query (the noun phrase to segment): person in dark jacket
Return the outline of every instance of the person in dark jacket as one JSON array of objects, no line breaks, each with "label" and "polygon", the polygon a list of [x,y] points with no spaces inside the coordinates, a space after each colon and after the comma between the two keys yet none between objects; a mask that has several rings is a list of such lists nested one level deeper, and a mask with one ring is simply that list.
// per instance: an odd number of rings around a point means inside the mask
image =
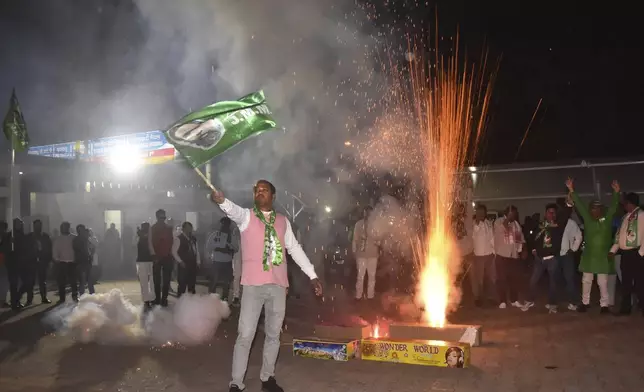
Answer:
[{"label": "person in dark jacket", "polygon": [[182,223],[182,231],[174,239],[172,249],[173,258],[178,262],[178,279],[179,283],[177,293],[178,297],[185,293],[187,288],[189,293],[195,294],[196,279],[198,267],[201,263],[197,245],[197,241],[193,233],[193,225],[189,222]]},{"label": "person in dark jacket", "polygon": [[172,227],[166,223],[166,213],[162,208],[156,212],[157,221],[151,228],[149,238],[150,252],[154,257],[153,276],[155,295],[155,304],[159,304],[162,306],[168,306],[168,297],[174,262],[172,253],[173,239],[174,236]]},{"label": "person in dark jacket", "polygon": [[138,231],[137,254],[136,264],[138,277],[140,283],[142,300],[146,309],[151,308],[154,302],[153,275],[154,259],[150,250],[149,243],[150,224],[144,221]]},{"label": "person in dark jacket", "polygon": [[559,264],[561,247],[565,226],[557,220],[557,214],[558,206],[555,204],[547,204],[545,214],[545,220],[540,224],[535,237],[535,248],[532,252],[535,259],[534,269],[530,281],[528,297],[522,309],[526,311],[533,306],[539,281],[543,274],[547,271],[549,278],[548,304],[546,306],[550,313],[557,313],[557,289],[558,275],[560,268]]},{"label": "person in dark jacket", "polygon": [[79,286],[79,291],[80,295],[84,294],[86,284],[87,284],[89,293],[94,295],[95,291],[93,282],[91,278],[91,273],[93,257],[90,249],[89,234],[87,228],[81,224],[76,226],[77,236],[73,239],[74,261],[76,265],[80,285]]},{"label": "person in dark jacket", "polygon": [[42,304],[48,304],[52,302],[47,298],[47,279],[49,267],[52,259],[52,241],[48,234],[42,231],[42,220],[35,220],[33,223],[33,232],[27,235],[28,255],[25,267],[27,269],[26,276],[27,280],[25,280],[21,292],[21,297],[26,292],[28,305],[32,303],[34,286],[37,277]]},{"label": "person in dark jacket", "polygon": [[7,300],[7,295],[9,292],[9,277],[7,264],[11,249],[11,240],[7,222],[3,221],[0,221],[0,307],[7,308],[11,306]]},{"label": "person in dark jacket", "polygon": [[[29,259],[30,247],[28,243],[28,239],[24,231],[24,226],[23,221],[17,218],[13,220],[13,230],[11,234],[12,251],[10,253],[8,267],[11,297],[11,305],[14,310],[18,310],[24,307],[20,300],[23,293],[27,292],[27,287],[34,286],[32,282],[35,277],[35,269],[30,266]],[[31,305],[33,298],[33,290],[30,296],[27,300],[27,306]]]}]

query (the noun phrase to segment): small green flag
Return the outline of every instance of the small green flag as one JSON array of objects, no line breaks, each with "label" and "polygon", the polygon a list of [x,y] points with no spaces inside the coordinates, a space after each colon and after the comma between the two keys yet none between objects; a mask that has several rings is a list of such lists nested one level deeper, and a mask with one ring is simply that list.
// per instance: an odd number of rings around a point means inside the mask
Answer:
[{"label": "small green flag", "polygon": [[265,102],[265,97],[262,90],[243,97],[236,101],[224,101],[215,103],[189,114],[170,127],[164,133],[168,141],[182,154],[192,167],[197,167],[209,161],[218,155],[228,150],[249,137],[258,135],[276,126],[271,111]]},{"label": "small green flag", "polygon": [[3,131],[7,140],[11,143],[14,150],[19,151],[23,151],[27,149],[30,141],[25,121],[14,89],[11,96],[9,109],[8,110],[3,123]]}]

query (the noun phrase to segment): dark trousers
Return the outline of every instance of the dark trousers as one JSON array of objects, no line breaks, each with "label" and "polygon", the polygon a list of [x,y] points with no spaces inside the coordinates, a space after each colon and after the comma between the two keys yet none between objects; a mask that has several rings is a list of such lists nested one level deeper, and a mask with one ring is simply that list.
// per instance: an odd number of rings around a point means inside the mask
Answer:
[{"label": "dark trousers", "polygon": [[25,293],[27,294],[27,302],[30,303],[33,301],[35,281],[36,281],[37,269],[37,262],[24,262],[20,267],[20,280],[21,282],[19,290],[19,299],[20,301]]},{"label": "dark trousers", "polygon": [[230,262],[213,262],[212,270],[211,279],[209,290],[210,293],[215,293],[217,288],[220,287],[222,288],[222,299],[227,300],[230,290],[231,283],[233,279],[233,272],[232,261]]},{"label": "dark trousers", "polygon": [[65,301],[66,295],[66,287],[68,283],[71,287],[72,297],[75,301],[78,297],[78,289],[77,284],[78,280],[77,275],[77,267],[76,263],[72,262],[58,262],[56,267],[57,269],[57,279],[59,299],[61,302]]},{"label": "dark trousers", "polygon": [[87,284],[89,294],[95,294],[94,282],[92,278],[92,266],[91,262],[84,262],[77,265],[78,270],[79,284],[79,291],[81,295],[85,293],[85,287]]},{"label": "dark trousers", "polygon": [[548,300],[548,304],[553,305],[557,305],[557,284],[558,274],[560,266],[558,257],[553,257],[546,260],[539,257],[535,256],[533,271],[530,279],[529,290],[527,300],[533,302],[536,296],[536,292],[538,289],[538,285],[541,278],[546,271],[548,272],[549,281]]},{"label": "dark trousers", "polygon": [[574,305],[579,302],[579,292],[578,283],[577,264],[573,253],[569,253],[563,256],[559,256],[559,265],[564,277],[567,296],[569,303]]},{"label": "dark trousers", "polygon": [[7,260],[6,265],[7,271],[9,284],[11,305],[14,306],[18,304],[20,300],[20,287],[21,273],[19,265],[16,261],[12,260]]},{"label": "dark trousers", "polygon": [[640,309],[644,310],[644,258],[639,255],[639,249],[635,249],[631,250],[625,250],[621,251],[622,293],[621,311],[630,311],[632,304],[632,296],[634,293],[637,295]]},{"label": "dark trousers", "polygon": [[21,283],[19,294],[20,300],[23,294],[27,293],[27,302],[31,302],[33,299],[34,291],[34,287],[37,279],[39,286],[40,298],[44,300],[47,298],[47,281],[49,265],[49,261],[40,261],[32,263],[26,264],[22,270],[20,275]]},{"label": "dark trousers", "polygon": [[174,262],[173,258],[170,256],[168,257],[162,258],[155,262],[153,266],[153,278],[156,301],[167,301]]},{"label": "dark trousers", "polygon": [[496,281],[495,258],[495,254],[483,256],[477,256],[475,255],[470,258],[471,262],[469,279],[471,284],[474,297],[477,300],[481,300],[485,299],[485,289],[492,292]]},{"label": "dark trousers", "polygon": [[522,285],[521,261],[518,259],[509,258],[497,255],[495,259],[496,275],[496,282],[499,300],[501,303],[510,303],[518,301],[518,293]]},{"label": "dark trousers", "polygon": [[186,288],[189,293],[196,294],[196,285],[197,267],[196,263],[184,263],[178,265],[178,287],[177,294],[179,297],[186,292]]}]

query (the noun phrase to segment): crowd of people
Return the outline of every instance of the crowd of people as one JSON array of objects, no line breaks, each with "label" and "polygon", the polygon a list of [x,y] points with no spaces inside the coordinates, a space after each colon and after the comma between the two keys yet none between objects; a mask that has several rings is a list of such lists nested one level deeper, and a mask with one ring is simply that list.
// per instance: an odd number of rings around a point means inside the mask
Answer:
[{"label": "crowd of people", "polygon": [[[507,207],[503,216],[493,222],[487,219],[487,211],[484,205],[477,205],[472,230],[473,253],[470,259],[469,276],[476,304],[481,305],[488,299],[497,300],[499,308],[514,307],[527,311],[535,305],[540,280],[544,274],[548,275],[548,290],[546,307],[550,313],[557,313],[559,302],[565,302],[569,311],[586,312],[590,306],[591,290],[595,276],[600,294],[600,313],[609,315],[615,302],[616,275],[621,283],[621,300],[618,311],[619,315],[631,314],[634,293],[639,301],[641,307],[644,303],[644,251],[641,247],[641,235],[644,223],[638,195],[634,193],[622,194],[619,183],[614,181],[612,185],[613,192],[610,205],[604,206],[598,199],[586,204],[579,197],[574,188],[574,182],[571,178],[566,183],[569,193],[564,202],[548,204],[545,208],[544,220],[525,230],[518,223],[518,210],[513,206]],[[532,273],[527,283],[523,277],[521,259],[533,259]],[[565,282],[565,298],[560,297],[560,281]],[[496,293],[484,292],[484,286],[496,288]],[[571,217],[575,210],[583,228]],[[625,214],[620,219],[617,215],[621,203]],[[579,273],[581,273],[581,290],[579,290]],[[576,256],[581,252],[579,264]],[[519,295],[523,295],[523,301],[519,301]]]},{"label": "crowd of people", "polygon": [[[66,286],[70,286],[73,300],[77,301],[79,294],[84,294],[86,286],[90,294],[94,293],[94,280],[92,276],[92,267],[95,263],[98,242],[92,231],[81,224],[76,227],[76,235],[71,232],[70,222],[63,222],[60,227],[60,234],[52,238],[43,231],[42,221],[36,219],[33,223],[33,230],[29,233],[25,233],[24,221],[14,218],[11,232],[6,222],[0,222],[0,300],[3,306],[18,310],[33,304],[35,286],[37,281],[42,304],[49,304],[47,283],[51,264],[55,264],[55,272],[58,289],[59,302],[64,302],[66,298]],[[21,302],[26,294],[26,303]],[[11,298],[7,303],[7,293]]]},{"label": "crowd of people", "polygon": [[[192,223],[184,222],[178,230],[167,220],[164,209],[156,212],[157,222],[152,225],[144,221],[137,230],[136,250],[134,255],[128,255],[114,224],[109,226],[99,248],[99,241],[92,231],[83,225],[77,225],[74,232],[69,222],[63,222],[52,236],[43,231],[42,221],[35,219],[31,232],[26,233],[23,221],[15,218],[12,231],[6,222],[0,222],[0,305],[18,310],[33,304],[35,288],[40,295],[40,304],[50,304],[48,281],[53,272],[57,286],[59,303],[65,302],[69,291],[74,302],[87,290],[92,295],[95,291],[94,286],[99,275],[99,266],[107,266],[109,271],[122,269],[127,257],[133,258],[141,287],[141,295],[147,310],[154,305],[168,306],[168,294],[173,291],[178,297],[186,292],[195,293],[197,276],[200,271],[209,281],[209,291],[214,293],[220,288],[222,299],[227,300],[232,287],[233,304],[238,305],[241,290],[239,273],[241,260],[239,232],[229,218],[223,217],[206,237],[204,248],[199,248]],[[174,277],[178,282],[177,290],[172,290],[171,283]],[[201,266],[202,254],[206,260],[207,266]]]},{"label": "crowd of people", "polygon": [[[519,224],[519,210],[512,205],[506,207],[500,217],[490,217],[485,204],[474,204],[467,195],[454,208],[453,228],[457,247],[464,262],[459,282],[469,282],[476,307],[493,304],[501,309],[512,307],[526,311],[530,310],[541,292],[540,283],[544,275],[548,276],[546,307],[550,313],[556,313],[563,302],[569,311],[585,312],[589,310],[593,283],[597,282],[600,294],[599,306],[601,314],[611,314],[611,307],[615,305],[615,291],[618,280],[621,287],[621,301],[618,305],[617,315],[630,315],[636,298],[644,312],[644,250],[641,246],[644,229],[644,213],[640,208],[639,196],[634,193],[622,193],[618,182],[612,182],[613,194],[609,205],[605,207],[599,199],[584,203],[575,191],[573,179],[566,182],[568,196],[546,205],[543,220],[538,213],[526,218],[524,225]],[[355,285],[355,300],[374,299],[379,259],[383,257],[382,240],[374,231],[378,220],[370,206],[353,228],[352,252],[356,260],[357,278]],[[473,213],[467,212],[467,205],[474,205]],[[528,265],[532,268],[528,278],[525,270]],[[366,291],[364,281],[368,277]],[[471,193],[471,184],[466,191]],[[401,278],[394,272],[396,279]]]}]

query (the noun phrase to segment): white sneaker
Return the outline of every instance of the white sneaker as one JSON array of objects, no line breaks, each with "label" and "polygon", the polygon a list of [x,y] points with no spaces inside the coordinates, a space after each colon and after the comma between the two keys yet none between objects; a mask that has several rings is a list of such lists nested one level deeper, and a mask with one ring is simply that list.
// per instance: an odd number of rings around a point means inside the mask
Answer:
[{"label": "white sneaker", "polygon": [[546,309],[548,309],[550,315],[551,314],[556,314],[557,312],[557,306],[555,305],[546,305]]},{"label": "white sneaker", "polygon": [[507,306],[505,302],[503,302],[499,304],[499,309],[506,309]]},{"label": "white sneaker", "polygon": [[511,306],[517,308],[521,308],[523,307],[523,303],[522,305],[519,301],[515,301],[511,303]]},{"label": "white sneaker", "polygon": [[568,310],[573,311],[577,311],[578,309],[579,308],[575,305],[571,303],[570,303],[567,308]]},{"label": "white sneaker", "polygon": [[521,308],[522,311],[527,311],[532,307],[534,306],[534,302],[526,301],[524,305]]}]

